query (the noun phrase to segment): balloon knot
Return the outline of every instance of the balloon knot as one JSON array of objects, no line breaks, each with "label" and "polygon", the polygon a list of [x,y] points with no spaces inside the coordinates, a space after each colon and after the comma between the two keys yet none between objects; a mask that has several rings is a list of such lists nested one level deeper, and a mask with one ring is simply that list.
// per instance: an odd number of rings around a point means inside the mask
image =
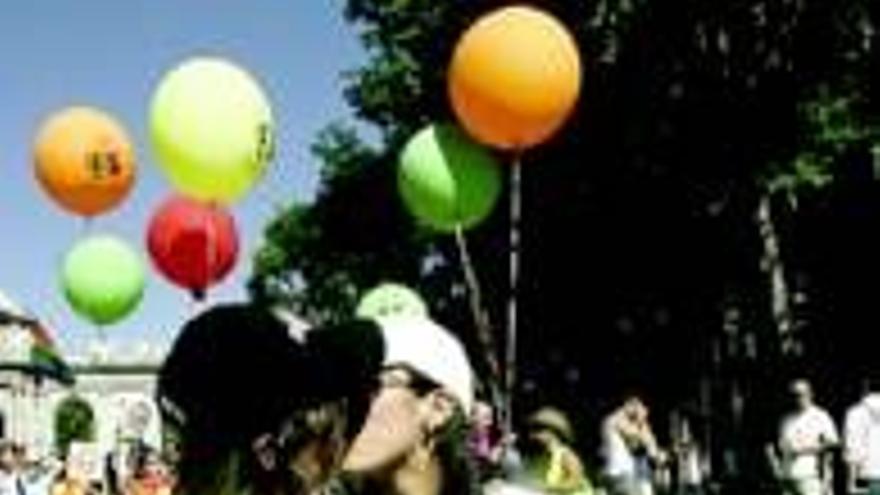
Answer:
[{"label": "balloon knot", "polygon": [[204,288],[195,288],[191,290],[191,294],[194,300],[199,302],[203,302],[205,300],[206,294],[206,289]]}]

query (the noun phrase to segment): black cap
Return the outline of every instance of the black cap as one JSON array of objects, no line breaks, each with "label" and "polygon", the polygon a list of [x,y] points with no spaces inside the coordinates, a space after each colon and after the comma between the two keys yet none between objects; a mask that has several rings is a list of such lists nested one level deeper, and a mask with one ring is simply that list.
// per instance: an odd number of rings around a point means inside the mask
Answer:
[{"label": "black cap", "polygon": [[308,355],[309,383],[312,388],[311,398],[320,401],[356,395],[366,387],[373,386],[384,361],[385,346],[380,327],[372,320],[353,320],[342,323],[314,328],[306,334],[306,347]]},{"label": "black cap", "polygon": [[257,435],[276,430],[283,420],[299,408],[359,393],[379,370],[383,356],[379,330],[359,322],[310,330],[304,343],[294,339],[284,321],[267,308],[245,304],[230,304],[213,307],[186,323],[159,372],[158,399],[163,414],[179,424],[188,437],[220,447],[249,445]]},{"label": "black cap", "polygon": [[370,320],[352,320],[341,324],[315,328],[307,333],[307,348],[309,352],[309,380],[311,388],[310,400],[317,402],[327,402],[343,397],[348,400],[348,413],[347,435],[353,437],[359,430],[365,420],[369,407],[370,398],[378,379],[378,374],[384,364],[385,346],[381,330],[377,323]]}]

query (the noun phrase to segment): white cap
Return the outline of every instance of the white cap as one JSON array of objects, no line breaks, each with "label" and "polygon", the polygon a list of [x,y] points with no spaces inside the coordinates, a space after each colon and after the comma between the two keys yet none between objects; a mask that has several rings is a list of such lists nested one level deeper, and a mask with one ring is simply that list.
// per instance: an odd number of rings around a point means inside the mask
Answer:
[{"label": "white cap", "polygon": [[411,368],[446,389],[459,403],[466,415],[470,415],[474,399],[474,393],[472,369],[463,346],[448,330],[426,317],[399,315],[381,318],[377,320],[382,330],[386,347],[385,366],[403,365]]}]

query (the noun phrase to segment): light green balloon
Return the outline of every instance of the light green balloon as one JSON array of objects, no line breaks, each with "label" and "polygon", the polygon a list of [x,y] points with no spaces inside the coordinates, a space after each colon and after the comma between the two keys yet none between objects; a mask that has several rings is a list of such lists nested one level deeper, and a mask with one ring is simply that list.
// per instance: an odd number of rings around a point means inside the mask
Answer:
[{"label": "light green balloon", "polygon": [[242,69],[225,60],[209,58],[196,58],[183,63],[165,76],[153,95],[150,117],[150,131],[153,149],[162,168],[172,184],[183,194],[197,199],[228,204],[242,197],[263,175],[274,154],[274,125],[269,101],[255,79]]},{"label": "light green balloon", "polygon": [[138,255],[125,243],[113,237],[107,236],[96,236],[78,242],[67,255],[63,267],[61,281],[65,296],[72,307],[79,315],[98,325],[108,325],[120,320],[132,312],[137,306],[142,298],[145,282],[144,268]]},{"label": "light green balloon", "polygon": [[367,319],[377,319],[389,316],[403,315],[407,316],[426,317],[429,313],[427,306],[421,297],[413,290],[401,284],[389,283],[383,283],[367,292],[361,299],[356,310],[356,317]]},{"label": "light green balloon", "polygon": [[466,230],[482,222],[492,211],[499,198],[501,190],[501,176],[498,164],[489,152],[452,125],[431,125],[417,133],[406,145],[401,156],[398,177],[398,184],[401,195],[411,213],[426,224],[440,231],[451,232],[458,226]]}]

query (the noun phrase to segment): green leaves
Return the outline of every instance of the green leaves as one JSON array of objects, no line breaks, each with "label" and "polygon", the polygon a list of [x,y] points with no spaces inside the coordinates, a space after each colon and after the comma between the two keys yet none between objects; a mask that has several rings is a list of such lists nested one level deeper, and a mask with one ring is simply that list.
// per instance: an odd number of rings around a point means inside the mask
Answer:
[{"label": "green leaves", "polygon": [[849,152],[858,147],[869,146],[869,141],[877,136],[877,130],[859,112],[857,95],[845,88],[833,90],[827,85],[821,85],[816,96],[798,106],[799,140],[791,158],[785,161],[771,162],[759,178],[770,194],[783,194],[794,208],[798,205],[798,196],[805,192],[820,190],[830,185],[834,179],[835,173],[847,158]]},{"label": "green leaves", "polygon": [[73,395],[61,402],[58,407],[55,418],[55,434],[56,448],[59,453],[65,456],[72,442],[77,441],[89,442],[95,439],[95,420],[94,413],[89,403],[80,397]]}]

